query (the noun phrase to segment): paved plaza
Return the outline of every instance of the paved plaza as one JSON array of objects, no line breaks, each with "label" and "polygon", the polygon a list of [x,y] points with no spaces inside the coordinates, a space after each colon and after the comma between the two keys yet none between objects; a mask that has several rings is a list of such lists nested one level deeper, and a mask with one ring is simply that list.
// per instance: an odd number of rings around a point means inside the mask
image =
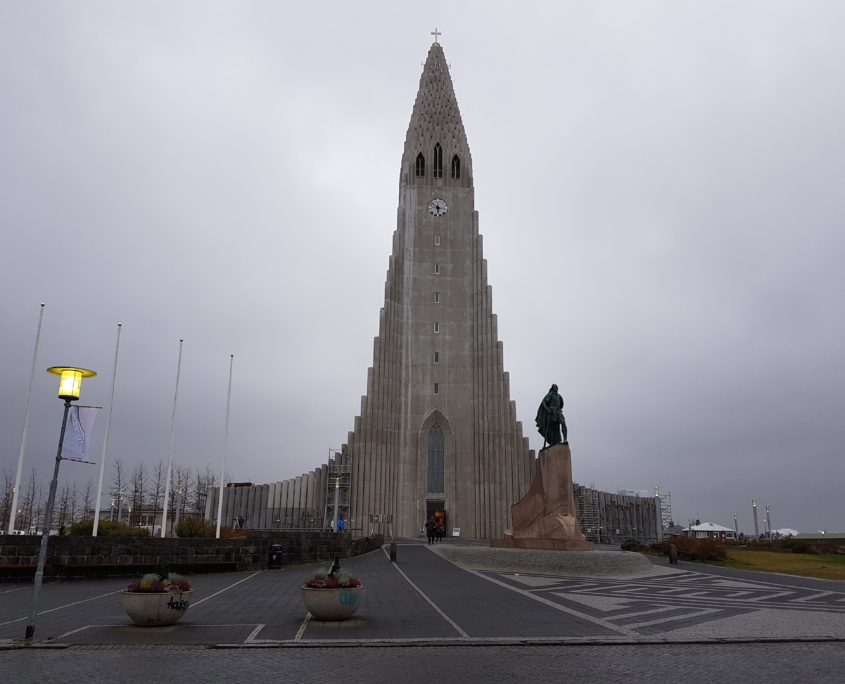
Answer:
[{"label": "paved plaza", "polygon": [[[166,662],[189,663],[209,681],[220,681],[229,670],[270,678],[274,662],[290,676],[299,671],[326,676],[342,672],[346,681],[382,681],[400,670],[407,681],[427,681],[435,671],[445,681],[478,681],[484,671],[502,681],[518,681],[526,676],[553,681],[555,671],[580,661],[606,664],[602,680],[630,679],[632,672],[665,676],[688,667],[690,657],[700,665],[681,679],[696,682],[696,673],[712,675],[733,662],[730,673],[768,671],[771,681],[796,681],[786,675],[798,664],[817,681],[843,681],[845,669],[845,583],[780,575],[741,572],[690,563],[670,567],[656,563],[645,574],[629,577],[554,576],[533,571],[476,569],[456,565],[434,551],[449,551],[411,541],[398,545],[398,563],[391,563],[383,550],[344,562],[344,570],[363,578],[368,591],[355,619],[331,624],[308,619],[297,590],[308,574],[329,564],[293,566],[278,570],[194,576],[194,603],[180,623],[171,627],[143,628],[132,625],[121,608],[118,595],[128,582],[124,579],[47,583],[42,590],[34,647],[20,648],[31,601],[31,585],[0,584],[0,672],[12,672],[12,681],[66,681],[95,674],[102,681],[166,681],[169,677]],[[113,664],[108,676],[101,669],[106,662]],[[448,672],[436,669],[451,662]]]}]

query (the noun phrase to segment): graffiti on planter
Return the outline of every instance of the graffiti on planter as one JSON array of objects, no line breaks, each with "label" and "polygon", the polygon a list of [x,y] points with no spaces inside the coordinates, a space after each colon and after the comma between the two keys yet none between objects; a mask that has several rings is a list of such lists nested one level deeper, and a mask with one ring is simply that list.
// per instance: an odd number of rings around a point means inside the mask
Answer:
[{"label": "graffiti on planter", "polygon": [[353,606],[357,604],[359,596],[357,592],[353,591],[342,591],[339,596],[340,604],[348,606]]},{"label": "graffiti on planter", "polygon": [[171,596],[170,600],[166,603],[167,607],[173,610],[184,611],[189,607],[190,603],[187,599],[176,599],[175,597]]}]

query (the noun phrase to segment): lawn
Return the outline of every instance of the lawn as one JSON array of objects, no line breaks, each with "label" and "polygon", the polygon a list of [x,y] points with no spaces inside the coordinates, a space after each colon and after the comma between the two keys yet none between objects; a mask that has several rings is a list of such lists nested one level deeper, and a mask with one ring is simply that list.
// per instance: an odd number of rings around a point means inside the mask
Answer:
[{"label": "lawn", "polygon": [[845,580],[845,555],[825,554],[806,554],[770,551],[760,551],[737,549],[728,549],[728,560],[720,564],[733,568],[743,570],[774,572],[809,577],[838,580]]}]

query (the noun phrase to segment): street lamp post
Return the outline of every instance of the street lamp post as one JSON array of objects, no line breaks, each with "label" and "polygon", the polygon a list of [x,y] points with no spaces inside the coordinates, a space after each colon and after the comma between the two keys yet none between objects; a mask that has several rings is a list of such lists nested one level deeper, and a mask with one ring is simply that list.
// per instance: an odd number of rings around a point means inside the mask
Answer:
[{"label": "street lamp post", "polygon": [[36,572],[34,578],[32,605],[32,610],[29,621],[26,627],[25,640],[31,640],[34,635],[36,621],[38,600],[41,586],[43,582],[43,575],[56,492],[59,469],[62,458],[63,445],[69,410],[72,402],[78,400],[80,393],[82,378],[87,377],[94,377],[96,373],[90,370],[72,367],[53,367],[46,369],[49,373],[61,376],[58,397],[64,400],[64,409],[54,470],[45,511],[45,521]]},{"label": "street lamp post", "polygon": [[755,539],[759,540],[759,530],[757,512],[757,505],[756,498],[752,498],[752,504],[754,524],[755,535]]},{"label": "street lamp post", "polygon": [[767,535],[769,539],[772,539],[772,533],[770,513],[770,507],[766,504],[765,509],[766,519]]}]

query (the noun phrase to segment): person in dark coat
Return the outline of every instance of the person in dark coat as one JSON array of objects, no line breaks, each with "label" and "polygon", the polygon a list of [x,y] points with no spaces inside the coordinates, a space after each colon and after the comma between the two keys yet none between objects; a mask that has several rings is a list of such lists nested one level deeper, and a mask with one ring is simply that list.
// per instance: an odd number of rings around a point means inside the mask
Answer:
[{"label": "person in dark coat", "polygon": [[425,523],[425,527],[427,538],[427,543],[430,544],[434,543],[435,531],[435,522],[433,518],[429,518]]}]

